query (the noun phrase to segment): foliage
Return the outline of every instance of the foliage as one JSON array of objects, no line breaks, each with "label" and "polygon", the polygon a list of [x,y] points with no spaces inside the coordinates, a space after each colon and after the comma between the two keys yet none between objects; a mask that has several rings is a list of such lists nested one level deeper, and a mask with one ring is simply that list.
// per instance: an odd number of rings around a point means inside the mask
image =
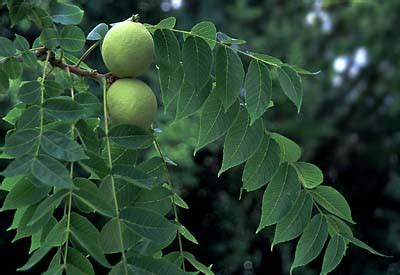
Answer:
[{"label": "foliage", "polygon": [[[116,125],[109,129],[106,96],[107,86],[114,81],[112,75],[99,73],[82,62],[95,47],[91,47],[78,58],[76,53],[81,53],[85,44],[84,32],[77,26],[83,18],[83,11],[77,6],[54,2],[49,6],[29,1],[7,1],[11,23],[16,24],[26,16],[43,31],[32,46],[19,35],[13,42],[3,37],[0,49],[1,62],[0,87],[7,93],[15,93],[18,102],[4,119],[13,127],[6,135],[2,158],[11,160],[8,166],[1,174],[5,177],[1,188],[8,192],[2,210],[16,210],[12,228],[17,231],[15,240],[31,237],[31,258],[19,271],[29,270],[51,251],[55,252],[46,274],[77,273],[94,274],[91,260],[110,270],[110,274],[128,274],[142,272],[153,274],[190,274],[187,270],[197,270],[206,274],[213,274],[211,268],[197,261],[193,255],[183,250],[183,237],[197,244],[196,238],[179,222],[177,207],[186,207],[186,203],[175,192],[168,169],[172,162],[162,153],[157,130],[149,131],[126,125]],[[168,113],[177,121],[196,115],[200,117],[196,151],[219,139],[224,138],[223,160],[219,175],[232,168],[245,163],[243,190],[251,191],[264,188],[261,219],[257,232],[269,226],[276,225],[274,244],[299,238],[291,271],[310,262],[320,254],[329,238],[323,262],[322,273],[328,273],[336,267],[344,255],[349,244],[353,244],[378,255],[382,255],[355,237],[346,222],[354,223],[346,199],[332,187],[324,186],[322,172],[315,165],[300,161],[301,151],[298,145],[291,140],[266,128],[262,115],[271,107],[272,82],[279,83],[283,92],[299,111],[302,105],[303,91],[300,74],[310,74],[306,70],[293,66],[267,55],[239,50],[232,46],[245,42],[216,31],[212,22],[201,22],[188,31],[175,29],[175,18],[167,18],[155,25],[146,25],[154,38],[162,101]],[[103,22],[90,32],[88,40],[101,41],[108,28]],[[103,93],[103,105],[86,84],[89,78],[96,80],[101,85]],[[179,244],[179,252],[162,253],[176,238]],[[159,156],[149,159],[143,157],[152,145]],[[95,224],[89,219],[93,213],[100,216],[104,225]],[[250,177],[261,165],[263,170],[254,183]],[[112,262],[106,255],[120,253],[118,262]],[[241,57],[252,60],[246,71]],[[175,33],[182,34],[183,46],[179,43]],[[8,89],[16,82],[18,90]],[[167,219],[170,211],[175,220]]]}]

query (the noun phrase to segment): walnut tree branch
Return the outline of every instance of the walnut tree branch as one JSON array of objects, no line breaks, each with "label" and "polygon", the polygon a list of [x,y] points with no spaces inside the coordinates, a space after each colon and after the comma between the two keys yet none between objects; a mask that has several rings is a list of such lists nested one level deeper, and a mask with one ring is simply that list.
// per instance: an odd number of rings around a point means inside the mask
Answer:
[{"label": "walnut tree branch", "polygon": [[[115,77],[110,73],[102,74],[100,73],[96,70],[86,70],[71,64],[64,63],[61,59],[57,59],[55,53],[50,51],[50,55],[49,62],[53,67],[57,67],[61,69],[66,71],[69,70],[69,72],[82,77],[86,77],[99,81],[101,81],[102,78],[106,78],[108,83],[112,83],[115,79]],[[36,51],[36,56],[40,59],[42,59],[46,57],[47,48],[42,48]]]}]

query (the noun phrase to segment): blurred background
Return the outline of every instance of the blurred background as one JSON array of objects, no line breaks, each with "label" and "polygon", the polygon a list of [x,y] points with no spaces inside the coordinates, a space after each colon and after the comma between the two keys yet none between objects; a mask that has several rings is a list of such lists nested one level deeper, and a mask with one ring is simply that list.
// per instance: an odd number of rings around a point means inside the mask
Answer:
[{"label": "blurred background", "polygon": [[[288,63],[298,65],[313,71],[322,71],[317,75],[303,77],[304,97],[302,111],[298,114],[293,104],[283,97],[279,87],[275,85],[273,97],[276,106],[267,112],[265,119],[269,129],[286,135],[302,146],[303,160],[315,163],[324,171],[326,183],[341,191],[350,203],[357,226],[353,228],[359,238],[392,258],[381,258],[351,246],[341,265],[333,274],[361,274],[365,275],[400,274],[400,172],[399,168],[400,136],[400,0],[394,0],[220,0],[148,0],[144,1],[112,0],[72,1],[86,11],[82,27],[87,33],[100,22],[111,23],[124,20],[135,13],[140,14],[141,21],[153,24],[166,17],[177,16],[177,29],[189,29],[198,22],[206,20],[214,21],[218,30],[249,42],[240,48],[276,56]],[[168,157],[179,164],[173,170],[174,181],[180,194],[185,198],[191,209],[180,213],[181,220],[200,241],[199,247],[185,241],[184,246],[206,264],[213,264],[217,274],[287,274],[294,255],[293,243],[280,245],[271,252],[269,248],[273,230],[266,230],[254,235],[259,221],[262,191],[247,193],[239,200],[242,166],[216,178],[222,156],[221,144],[216,143],[192,157],[197,130],[190,119],[168,126],[172,119],[160,113],[157,126],[163,131],[160,140]],[[10,245],[14,233],[4,231],[11,223],[12,213],[1,213],[0,260],[3,274],[14,274],[14,270],[26,260],[28,239]],[[28,24],[20,24],[11,30],[6,9],[0,10],[0,35],[14,39],[14,32],[25,36],[32,42],[39,35],[38,30]],[[322,260],[318,258],[308,266],[297,270],[294,274],[318,275]],[[10,98],[0,94],[0,116],[4,116],[12,104]],[[91,66],[105,71],[98,50],[88,59]],[[144,77],[159,92],[155,69]],[[8,127],[3,120],[0,124],[0,144]]]}]

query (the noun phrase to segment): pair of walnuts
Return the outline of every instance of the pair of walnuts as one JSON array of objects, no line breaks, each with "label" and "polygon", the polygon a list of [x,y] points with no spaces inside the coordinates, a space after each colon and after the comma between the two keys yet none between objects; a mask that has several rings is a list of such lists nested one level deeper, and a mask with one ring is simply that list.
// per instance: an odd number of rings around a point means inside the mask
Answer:
[{"label": "pair of walnuts", "polygon": [[153,60],[154,52],[154,43],[151,35],[143,24],[131,21],[124,21],[112,27],[105,37],[102,46],[102,55],[104,63],[111,73],[119,79],[110,86],[107,92],[107,105],[112,122],[118,124],[127,124],[136,126],[141,128],[148,129],[154,120],[157,112],[157,100],[151,88],[144,82],[135,78],[145,72],[149,67]]}]

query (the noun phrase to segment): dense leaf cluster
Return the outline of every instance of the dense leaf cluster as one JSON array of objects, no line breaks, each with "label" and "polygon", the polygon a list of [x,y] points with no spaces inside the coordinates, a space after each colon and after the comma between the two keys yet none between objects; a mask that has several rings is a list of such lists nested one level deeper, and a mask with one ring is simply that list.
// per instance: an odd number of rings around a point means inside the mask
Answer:
[{"label": "dense leaf cluster", "polygon": [[[31,237],[30,260],[18,270],[28,270],[50,252],[55,253],[45,274],[93,274],[92,259],[110,270],[110,274],[187,274],[185,262],[202,273],[212,274],[211,269],[197,261],[193,255],[183,249],[181,236],[197,244],[196,238],[178,220],[177,207],[188,208],[185,202],[174,192],[168,171],[169,160],[162,152],[155,133],[126,125],[116,125],[109,129],[105,95],[107,86],[113,77],[96,74],[83,60],[95,47],[91,47],[79,59],[75,53],[81,52],[87,40],[97,41],[94,45],[99,45],[109,27],[102,22],[86,37],[78,26],[84,13],[76,6],[53,2],[50,6],[32,1],[11,1],[7,2],[12,25],[27,17],[43,30],[31,48],[25,38],[18,36],[12,41],[0,37],[0,87],[2,91],[17,90],[18,103],[3,119],[15,127],[7,133],[1,157],[10,160],[10,164],[1,174],[5,178],[0,188],[8,193],[1,210],[16,210],[11,228],[17,230],[15,240]],[[175,18],[168,18],[155,25],[146,25],[154,38],[162,99],[166,111],[179,120],[199,113],[200,118],[196,152],[211,143],[224,137],[223,161],[219,174],[244,163],[243,189],[248,192],[264,188],[261,219],[257,232],[268,226],[276,225],[273,245],[299,238],[291,271],[310,262],[320,254],[327,243],[321,273],[326,274],[338,265],[345,254],[348,244],[352,243],[376,254],[380,254],[353,236],[348,223],[354,223],[350,209],[344,197],[333,188],[323,185],[323,174],[314,164],[299,161],[302,152],[297,144],[280,134],[268,131],[262,116],[272,106],[272,81],[277,81],[288,98],[300,111],[303,91],[300,74],[312,74],[306,70],[286,64],[269,55],[239,51],[234,45],[246,42],[216,31],[213,22],[200,22],[189,31],[175,30]],[[100,101],[90,90],[85,77],[95,75],[102,87],[104,102]],[[180,251],[165,254],[161,251],[178,238]],[[155,150],[160,156],[145,160],[142,153],[146,150]],[[102,224],[95,224],[89,219],[92,213],[101,216]],[[112,264],[106,255],[120,253],[120,260]],[[250,64],[245,71],[240,55],[250,59]],[[175,32],[183,35],[181,48]],[[175,220],[166,218],[171,211]]]}]

